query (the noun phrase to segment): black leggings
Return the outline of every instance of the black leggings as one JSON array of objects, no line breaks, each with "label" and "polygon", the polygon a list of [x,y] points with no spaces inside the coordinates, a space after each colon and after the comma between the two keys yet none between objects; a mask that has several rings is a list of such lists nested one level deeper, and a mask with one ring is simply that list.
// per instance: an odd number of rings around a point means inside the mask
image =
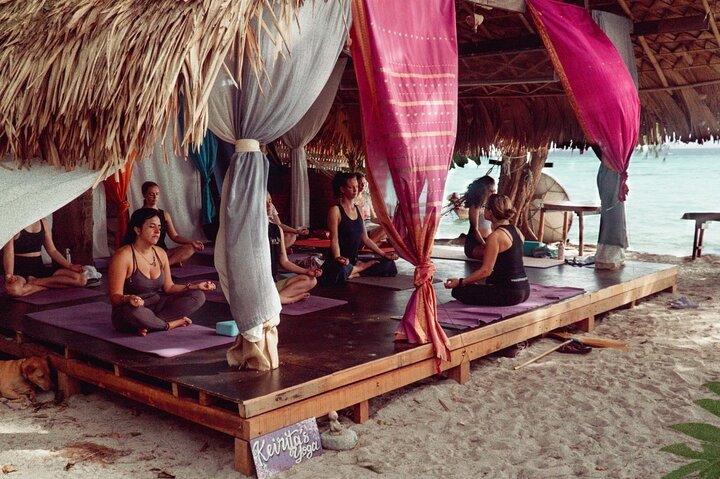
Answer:
[{"label": "black leggings", "polygon": [[112,323],[117,331],[136,334],[142,328],[151,331],[161,331],[169,329],[166,320],[175,320],[187,316],[200,308],[205,303],[205,294],[201,291],[194,290],[168,295],[155,294],[144,299],[144,306],[136,307],[128,303],[113,307],[112,314]]},{"label": "black leggings", "polygon": [[524,285],[511,288],[496,285],[472,284],[454,288],[451,293],[453,297],[464,304],[488,306],[510,306],[522,303],[527,300],[530,294],[530,287],[527,281]]},{"label": "black leggings", "polygon": [[[333,285],[344,284],[352,273],[353,265],[349,264],[344,266],[332,259],[329,259],[324,262],[322,267],[323,273],[319,280],[322,285]],[[366,269],[360,273],[360,276],[393,277],[397,275],[397,269],[395,261],[389,260],[385,258],[381,258],[378,263]]]}]

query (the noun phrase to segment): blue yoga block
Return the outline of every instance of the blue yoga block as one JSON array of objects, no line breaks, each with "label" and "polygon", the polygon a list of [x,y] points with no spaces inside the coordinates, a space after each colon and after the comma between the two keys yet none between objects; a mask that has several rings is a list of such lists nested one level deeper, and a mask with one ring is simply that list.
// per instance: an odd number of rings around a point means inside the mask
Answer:
[{"label": "blue yoga block", "polygon": [[524,241],[523,248],[523,254],[526,256],[531,256],[534,249],[538,248],[542,246],[542,243],[541,243],[537,241],[533,241],[527,240],[528,241]]},{"label": "blue yoga block", "polygon": [[216,334],[233,337],[238,336],[239,332],[237,325],[234,321],[225,321],[216,323]]}]

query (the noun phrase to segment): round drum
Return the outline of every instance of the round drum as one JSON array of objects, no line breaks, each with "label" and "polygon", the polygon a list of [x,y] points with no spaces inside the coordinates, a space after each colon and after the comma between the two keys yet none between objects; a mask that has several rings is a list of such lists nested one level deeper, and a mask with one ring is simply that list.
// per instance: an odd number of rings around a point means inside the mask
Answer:
[{"label": "round drum", "polygon": [[[570,199],[566,190],[551,176],[545,173],[542,173],[529,208],[529,220],[533,231],[538,232],[540,213],[540,207],[543,202],[569,201]],[[545,224],[543,238],[543,243],[553,243],[562,241],[564,212],[559,212],[551,211],[545,213]],[[569,231],[573,218],[572,214],[568,214],[568,231]]]}]

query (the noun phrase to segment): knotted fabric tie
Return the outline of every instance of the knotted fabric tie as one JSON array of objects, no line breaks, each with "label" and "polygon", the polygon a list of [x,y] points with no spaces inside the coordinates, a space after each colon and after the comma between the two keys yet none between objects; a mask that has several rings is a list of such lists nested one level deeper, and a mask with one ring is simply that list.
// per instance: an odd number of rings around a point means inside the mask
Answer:
[{"label": "knotted fabric tie", "polygon": [[428,261],[416,266],[414,274],[414,283],[416,287],[418,287],[425,283],[429,283],[431,282],[436,271],[436,267],[432,261]]},{"label": "knotted fabric tie", "polygon": [[260,148],[260,143],[258,140],[250,139],[239,139],[235,141],[235,152],[241,153],[246,152],[257,152],[261,151]]},{"label": "knotted fabric tie", "polygon": [[126,211],[130,209],[130,205],[128,200],[124,200],[119,203],[119,211]]}]

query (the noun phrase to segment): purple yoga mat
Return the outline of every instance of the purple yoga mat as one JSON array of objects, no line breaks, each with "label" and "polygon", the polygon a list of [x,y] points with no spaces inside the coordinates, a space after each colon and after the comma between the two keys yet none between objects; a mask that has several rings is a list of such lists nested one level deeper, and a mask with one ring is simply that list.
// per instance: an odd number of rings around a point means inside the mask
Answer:
[{"label": "purple yoga mat", "polygon": [[214,254],[214,246],[210,245],[206,245],[203,250],[199,251],[196,252],[196,254],[208,256],[213,256]]},{"label": "purple yoga mat", "polygon": [[[398,291],[415,289],[414,281],[414,277],[410,275],[398,274],[397,276],[391,277],[362,276],[350,279],[346,282],[350,283],[361,284],[365,285],[376,286]],[[442,281],[437,278],[433,278],[433,283],[439,283]]]},{"label": "purple yoga mat", "polygon": [[213,274],[217,274],[217,270],[213,267],[209,266],[198,265],[192,264],[186,264],[181,267],[172,267],[171,272],[172,276],[176,278],[186,278],[198,276],[205,276]]},{"label": "purple yoga mat", "polygon": [[95,258],[94,260],[94,264],[95,268],[99,270],[103,270],[108,269],[110,263],[111,257],[104,257],[100,258]]},{"label": "purple yoga mat", "polygon": [[[348,303],[347,301],[311,295],[308,299],[291,304],[282,306],[281,314],[290,315],[303,315],[343,305]],[[206,292],[206,301],[221,303],[227,303],[225,296],[221,291]]]},{"label": "purple yoga mat", "polygon": [[49,289],[24,297],[17,297],[12,299],[26,303],[40,306],[60,303],[98,297],[105,294],[105,290],[96,290],[84,288],[67,288],[65,289]]},{"label": "purple yoga mat", "polygon": [[213,329],[197,325],[193,325],[168,331],[150,333],[144,337],[117,332],[111,324],[111,307],[108,303],[95,302],[28,314],[29,318],[64,329],[94,337],[135,350],[165,357],[173,357],[190,352],[227,344],[234,342],[234,338],[230,337],[217,335]]},{"label": "purple yoga mat", "polygon": [[536,284],[531,284],[531,294],[527,301],[517,305],[503,307],[477,306],[467,305],[455,300],[450,302],[438,305],[438,316],[440,324],[450,329],[464,329],[471,328],[496,321],[508,316],[525,312],[570,298],[584,293],[586,291],[580,288],[547,286]]}]

